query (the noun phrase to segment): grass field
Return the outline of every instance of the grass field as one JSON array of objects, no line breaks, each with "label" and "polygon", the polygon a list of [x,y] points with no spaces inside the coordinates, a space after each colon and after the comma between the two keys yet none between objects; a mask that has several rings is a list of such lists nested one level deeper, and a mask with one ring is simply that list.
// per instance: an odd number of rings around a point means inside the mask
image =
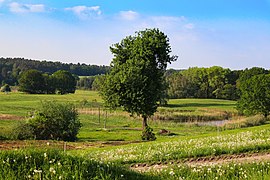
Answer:
[{"label": "grass field", "polygon": [[[72,102],[78,107],[80,114],[80,118],[83,125],[78,137],[82,141],[135,141],[140,140],[141,128],[141,120],[137,117],[131,117],[126,113],[120,110],[113,112],[104,110],[102,107],[99,112],[98,105],[102,105],[102,101],[97,92],[89,91],[84,91],[78,90],[75,94],[61,95],[32,95],[21,93],[0,94],[1,101],[0,102],[0,120],[1,118],[0,125],[3,134],[9,131],[15,126],[17,122],[27,118],[35,109],[37,109],[42,101],[49,101]],[[167,107],[161,107],[154,117],[150,118],[149,122],[156,132],[160,130],[160,127],[167,129],[176,135],[185,136],[200,134],[211,131],[216,131],[216,127],[202,127],[190,125],[186,125],[178,122],[185,118],[192,117],[196,119],[184,120],[185,121],[197,121],[197,118],[206,117],[204,119],[224,119],[223,114],[226,112],[235,112],[234,108],[235,102],[231,101],[215,100],[209,100],[203,99],[199,100],[189,99],[184,99],[180,100],[171,100]],[[162,139],[165,137],[159,137]]]},{"label": "grass field", "polygon": [[[191,165],[187,161],[203,159],[207,161],[212,158],[229,157],[236,155],[260,153],[270,153],[270,125],[267,121],[264,125],[249,127],[248,126],[258,125],[249,121],[260,119],[260,117],[252,117],[246,120],[250,123],[246,126],[238,126],[239,122],[244,122],[243,117],[239,117],[235,109],[235,101],[204,99],[184,99],[170,100],[166,107],[159,107],[157,113],[149,119],[149,124],[157,135],[157,140],[152,142],[144,142],[140,140],[142,123],[139,117],[131,117],[120,109],[112,111],[102,108],[102,101],[96,92],[78,90],[75,94],[63,95],[32,95],[20,93],[0,94],[0,137],[6,140],[0,140],[0,178],[7,177],[11,179],[21,177],[21,179],[40,179],[40,175],[45,179],[73,179],[86,179],[90,177],[94,179],[258,179],[268,179],[270,175],[270,158],[258,161],[240,163],[234,162],[221,164]],[[30,113],[39,107],[42,101],[50,101],[71,102],[75,104],[79,112],[79,117],[83,125],[78,135],[79,141],[67,143],[67,152],[63,153],[63,142],[47,141],[19,141],[11,139],[13,128],[20,122],[25,120]],[[238,125],[229,129],[219,126],[199,125],[202,121],[227,120]],[[169,130],[170,134],[162,135],[157,133],[162,129]],[[3,150],[17,148],[22,150]],[[28,159],[28,157],[33,157],[33,161]],[[91,168],[93,173],[88,173]],[[63,169],[70,169],[64,172]],[[49,150],[57,148],[55,151]],[[63,166],[58,166],[59,162]]]}]

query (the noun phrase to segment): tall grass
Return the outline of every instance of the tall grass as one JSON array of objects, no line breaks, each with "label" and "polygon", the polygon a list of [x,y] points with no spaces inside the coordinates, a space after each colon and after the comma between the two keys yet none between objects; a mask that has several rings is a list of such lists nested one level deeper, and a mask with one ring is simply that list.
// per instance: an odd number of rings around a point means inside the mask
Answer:
[{"label": "tall grass", "polygon": [[63,153],[53,150],[42,151],[32,150],[26,151],[0,151],[0,179],[46,179],[50,180],[69,179],[120,179],[124,180],[128,177],[134,179],[151,179],[155,178],[154,176],[150,178],[149,176],[140,174],[126,169],[122,168],[116,164],[112,164],[110,163],[106,164],[98,163],[94,161],[72,156],[66,155]]},{"label": "tall grass", "polygon": [[240,117],[239,119],[233,120],[228,121],[222,125],[222,128],[225,129],[233,129],[249,127],[262,125],[266,123],[267,119],[264,116],[260,115],[255,115],[257,116],[245,117]]}]

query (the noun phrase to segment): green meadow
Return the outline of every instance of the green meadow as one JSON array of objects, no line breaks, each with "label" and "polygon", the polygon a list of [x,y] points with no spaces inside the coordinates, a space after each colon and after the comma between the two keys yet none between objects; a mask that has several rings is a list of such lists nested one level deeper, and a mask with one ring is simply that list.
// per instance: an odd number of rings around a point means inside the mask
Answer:
[{"label": "green meadow", "polygon": [[[180,99],[170,100],[166,106],[158,108],[158,112],[149,119],[149,124],[154,130],[158,140],[150,142],[141,141],[142,122],[140,117],[133,117],[119,109],[112,111],[102,106],[102,101],[97,92],[77,90],[75,94],[61,95],[35,95],[13,92],[8,94],[0,93],[0,144],[0,179],[56,179],[255,179],[259,177],[264,180],[270,177],[270,162],[267,158],[261,161],[240,163],[234,162],[200,165],[200,159],[210,159],[244,154],[245,156],[257,153],[268,153],[270,149],[270,124],[266,121],[261,121],[261,117],[241,117],[235,109],[236,101],[209,99]],[[19,123],[26,120],[40,105],[44,101],[54,101],[74,103],[78,109],[80,121],[83,125],[79,133],[77,142],[67,142],[67,148],[63,147],[64,142],[48,141],[37,141],[33,140],[21,141],[13,139],[14,128]],[[223,125],[210,125],[206,123],[218,120],[225,120],[227,124]],[[186,163],[192,160],[199,163],[194,165]],[[163,134],[158,133],[163,129],[168,131]]]}]

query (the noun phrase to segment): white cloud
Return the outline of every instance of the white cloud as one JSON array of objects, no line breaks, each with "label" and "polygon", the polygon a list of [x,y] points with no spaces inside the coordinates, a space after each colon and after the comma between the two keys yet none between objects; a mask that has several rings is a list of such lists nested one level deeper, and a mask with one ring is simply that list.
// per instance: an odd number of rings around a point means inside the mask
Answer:
[{"label": "white cloud", "polygon": [[45,12],[45,5],[41,4],[20,4],[16,2],[12,2],[14,3],[10,3],[9,6],[10,11],[14,13],[36,13]]},{"label": "white cloud", "polygon": [[120,18],[126,20],[134,20],[138,18],[139,16],[140,15],[136,12],[132,11],[121,11],[120,14]]},{"label": "white cloud", "polygon": [[88,19],[86,18],[96,17],[100,15],[101,15],[102,11],[100,10],[100,6],[90,6],[92,7],[84,6],[73,6],[75,7],[65,8],[66,11],[71,11],[77,16],[82,19]]}]

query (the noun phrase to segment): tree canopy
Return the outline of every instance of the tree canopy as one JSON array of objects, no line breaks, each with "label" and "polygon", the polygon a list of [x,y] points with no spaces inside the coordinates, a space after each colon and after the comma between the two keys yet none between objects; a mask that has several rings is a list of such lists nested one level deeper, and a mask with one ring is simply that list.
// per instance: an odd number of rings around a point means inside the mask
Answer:
[{"label": "tree canopy", "polygon": [[237,105],[237,109],[241,112],[247,115],[260,114],[264,115],[266,118],[269,114],[270,110],[270,74],[260,74],[251,77],[241,82],[240,87],[241,93],[241,97]]},{"label": "tree canopy", "polygon": [[47,74],[43,74],[39,71],[35,70],[28,70],[23,72],[20,76],[19,81],[19,91],[20,91],[32,94],[54,94],[57,92],[56,91],[60,94],[74,93],[76,89],[76,80],[74,76],[69,72],[68,71],[60,70],[56,72],[52,75]]},{"label": "tree canopy", "polygon": [[32,69],[35,69],[43,73],[45,73],[50,74],[50,75],[59,70],[65,70],[70,72],[79,76],[92,76],[97,75],[104,74],[109,71],[109,67],[107,66],[88,65],[83,63],[76,63],[78,64],[68,63],[70,64],[58,62],[46,61],[31,60],[22,58],[0,58],[0,83],[6,83],[10,85],[16,85],[20,74],[25,71]]},{"label": "tree canopy", "polygon": [[231,71],[230,69],[224,68],[217,66],[206,68],[193,67],[186,70],[180,70],[182,71],[175,72],[166,76],[166,79],[169,85],[168,92],[168,97],[171,98],[210,98],[227,99],[236,100],[238,97],[236,86],[236,81],[238,78],[240,73],[237,71]]},{"label": "tree canopy", "polygon": [[136,32],[135,36],[129,36],[125,38],[119,43],[117,43],[110,47],[111,52],[113,53],[114,57],[111,63],[111,72],[105,76],[105,80],[100,92],[107,106],[113,108],[121,106],[126,111],[133,115],[134,114],[143,117],[143,127],[147,127],[147,118],[154,114],[157,110],[158,104],[163,97],[166,86],[164,78],[164,74],[168,64],[176,60],[177,56],[170,56],[171,50],[168,37],[164,33],[157,29],[145,29],[147,30]]},{"label": "tree canopy", "polygon": [[52,75],[55,83],[55,87],[57,91],[61,94],[74,93],[76,89],[76,80],[74,76],[69,72],[64,70],[60,70],[56,72]]},{"label": "tree canopy", "polygon": [[19,90],[25,92],[32,94],[40,94],[44,93],[45,85],[45,81],[43,76],[41,72],[36,70],[30,70],[23,72],[20,76],[19,83],[20,85]]}]

